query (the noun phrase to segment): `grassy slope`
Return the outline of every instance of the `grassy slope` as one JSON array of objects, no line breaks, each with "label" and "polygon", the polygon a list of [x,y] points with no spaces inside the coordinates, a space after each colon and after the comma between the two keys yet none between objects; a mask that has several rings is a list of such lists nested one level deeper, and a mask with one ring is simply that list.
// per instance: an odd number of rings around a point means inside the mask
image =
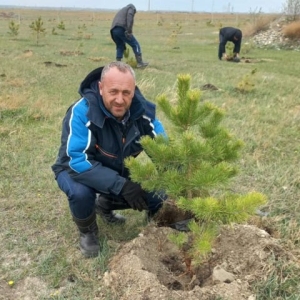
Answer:
[{"label": "grassy slope", "polygon": [[[109,29],[113,13],[13,10],[21,16],[19,35],[14,39],[7,34],[10,19],[0,18],[0,135],[0,207],[1,225],[0,286],[4,286],[10,280],[15,281],[15,287],[7,292],[12,295],[18,291],[28,276],[39,278],[38,292],[31,291],[31,298],[42,299],[54,298],[59,299],[95,299],[102,296],[110,300],[108,293],[102,285],[100,278],[105,270],[107,260],[118,245],[106,242],[112,239],[118,243],[128,240],[137,235],[144,224],[140,213],[124,212],[131,217],[127,225],[121,228],[100,227],[104,249],[102,255],[93,260],[83,260],[77,248],[78,234],[71,220],[65,196],[58,190],[50,168],[55,159],[59,143],[61,120],[68,106],[78,98],[77,90],[80,82],[89,71],[114,59],[115,55],[114,45],[110,38]],[[221,62],[217,59],[218,31],[219,24],[243,27],[249,22],[249,16],[214,15],[214,26],[207,26],[206,22],[212,19],[210,15],[137,13],[134,32],[142,47],[144,59],[150,62],[148,69],[136,71],[139,85],[146,96],[153,101],[160,92],[173,93],[177,73],[191,73],[193,87],[198,88],[207,83],[216,85],[220,90],[215,92],[203,92],[202,99],[224,107],[228,113],[224,124],[246,144],[240,163],[241,173],[236,179],[233,187],[238,193],[253,190],[265,193],[269,198],[268,208],[274,216],[278,217],[280,226],[292,249],[298,238],[298,226],[295,221],[300,220],[299,132],[300,107],[299,103],[300,81],[298,74],[300,68],[299,53],[271,50],[253,49],[246,55],[261,60],[255,64],[237,64]],[[257,73],[254,79],[255,89],[250,93],[238,93],[235,88],[245,75],[249,74],[256,67]],[[36,46],[34,37],[28,26],[41,15],[47,33]],[[67,29],[61,32],[56,27],[62,20]],[[46,61],[67,66],[44,65]],[[51,35],[52,28],[56,28],[57,35]],[[87,28],[81,33],[84,24]]]}]

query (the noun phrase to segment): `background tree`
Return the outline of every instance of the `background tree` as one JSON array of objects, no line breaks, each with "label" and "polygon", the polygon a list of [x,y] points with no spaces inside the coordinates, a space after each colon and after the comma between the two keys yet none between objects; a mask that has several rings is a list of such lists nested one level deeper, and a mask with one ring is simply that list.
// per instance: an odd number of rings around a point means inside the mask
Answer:
[{"label": "background tree", "polygon": [[12,36],[16,37],[19,33],[19,27],[20,25],[16,23],[13,20],[9,22],[9,31],[8,33]]},{"label": "background tree", "polygon": [[65,30],[65,25],[63,21],[60,21],[60,22],[57,26],[58,29],[61,30]]},{"label": "background tree", "polygon": [[29,26],[34,33],[35,33],[36,37],[36,42],[38,46],[39,42],[41,35],[45,34],[45,30],[46,30],[43,26],[43,22],[41,17],[38,18],[38,19],[32,22]]},{"label": "background tree", "polygon": [[285,4],[284,5],[284,11],[287,16],[287,17],[290,21],[294,21],[299,19],[300,17],[300,0],[286,0]]},{"label": "background tree", "polygon": [[[189,223],[190,234],[182,233],[172,238],[180,247],[188,250],[190,257],[196,261],[201,261],[209,250],[221,224],[228,224],[233,222],[240,223],[245,221],[256,212],[257,207],[265,203],[265,196],[255,192],[244,195],[234,194],[226,188],[232,179],[238,172],[235,162],[239,156],[243,143],[227,131],[221,124],[225,112],[211,103],[201,101],[201,91],[197,89],[190,89],[190,75],[178,75],[177,84],[177,99],[169,101],[164,93],[157,98],[158,105],[170,123],[170,131],[168,138],[161,135],[154,139],[147,137],[141,138],[141,143],[150,159],[146,161],[133,158],[126,159],[126,164],[130,171],[132,180],[140,183],[145,190],[152,191],[165,191],[169,199],[172,199],[179,208],[192,214],[195,219]],[[185,247],[188,242],[190,247]]]}]

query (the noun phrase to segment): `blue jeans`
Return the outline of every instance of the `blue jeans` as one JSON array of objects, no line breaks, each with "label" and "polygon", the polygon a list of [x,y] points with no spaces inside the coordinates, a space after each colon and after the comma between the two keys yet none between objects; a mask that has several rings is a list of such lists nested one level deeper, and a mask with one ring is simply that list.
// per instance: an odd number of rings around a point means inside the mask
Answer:
[{"label": "blue jeans", "polygon": [[134,36],[132,35],[130,39],[128,39],[125,35],[125,30],[123,27],[117,26],[111,30],[111,36],[113,40],[116,45],[116,58],[118,59],[122,59],[123,57],[124,52],[126,48],[126,44],[127,44],[131,47],[133,51],[136,56],[140,56],[141,54],[141,49],[140,45]]},{"label": "blue jeans", "polygon": [[[69,205],[72,215],[79,219],[85,219],[89,217],[93,212],[95,208],[95,203],[96,195],[97,191],[72,179],[67,171],[63,171],[58,174],[56,179],[59,187],[67,196],[69,203]],[[162,205],[162,203],[166,198],[165,194],[160,195],[152,193],[147,193],[148,206],[148,210],[153,214],[159,210]],[[124,204],[124,209],[131,209],[127,203],[121,196],[111,195],[106,195],[118,200],[118,202]]]}]

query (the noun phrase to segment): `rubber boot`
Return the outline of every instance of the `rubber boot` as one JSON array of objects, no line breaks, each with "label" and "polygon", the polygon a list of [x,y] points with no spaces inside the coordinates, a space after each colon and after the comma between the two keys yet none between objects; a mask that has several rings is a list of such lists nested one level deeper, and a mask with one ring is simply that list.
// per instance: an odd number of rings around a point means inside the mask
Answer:
[{"label": "rubber boot", "polygon": [[98,228],[96,220],[96,214],[94,211],[88,218],[84,219],[79,219],[73,216],[73,219],[78,228],[80,235],[80,249],[82,253],[85,257],[94,257],[98,256],[100,250],[100,246],[98,238]]},{"label": "rubber boot", "polygon": [[148,64],[147,62],[143,62],[142,57],[142,55],[135,55],[137,63],[137,68],[143,68],[149,65]]},{"label": "rubber boot", "polygon": [[114,210],[121,210],[130,208],[128,204],[124,202],[120,201],[118,201],[118,199],[110,197],[106,197],[102,195],[98,195],[95,201],[95,210],[96,212],[106,223],[111,224],[124,224],[126,220],[127,219],[123,216],[119,214],[114,212]]}]

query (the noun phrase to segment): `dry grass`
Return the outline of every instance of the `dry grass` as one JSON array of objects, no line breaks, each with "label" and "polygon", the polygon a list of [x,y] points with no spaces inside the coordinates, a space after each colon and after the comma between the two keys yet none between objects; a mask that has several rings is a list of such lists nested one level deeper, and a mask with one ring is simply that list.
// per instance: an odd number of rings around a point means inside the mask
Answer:
[{"label": "dry grass", "polygon": [[269,27],[271,22],[272,22],[278,18],[278,15],[258,15],[260,16],[253,17],[243,30],[243,36],[245,37],[249,37],[253,36],[258,33],[267,30]]},{"label": "dry grass", "polygon": [[297,22],[293,22],[287,25],[283,28],[283,32],[284,36],[285,36],[291,39],[299,39],[300,37],[300,21],[295,21]]},{"label": "dry grass", "polygon": [[[61,122],[69,105],[79,97],[77,91],[79,83],[89,71],[111,61],[115,56],[115,48],[108,32],[114,12],[47,10],[27,10],[15,9],[14,13],[20,16],[20,34],[13,40],[7,33],[9,20],[0,15],[0,34],[3,42],[0,54],[0,166],[0,210],[2,229],[0,236],[1,249],[0,262],[0,281],[1,299],[43,299],[112,300],[104,289],[101,278],[106,269],[108,257],[112,255],[116,247],[111,247],[112,242],[121,244],[137,236],[144,225],[142,214],[126,211],[128,222],[123,228],[112,228],[99,222],[104,250],[96,260],[83,260],[78,249],[78,234],[72,222],[66,198],[56,185],[50,168],[56,157],[60,139]],[[136,70],[138,85],[147,98],[155,101],[157,94],[166,93],[171,99],[175,92],[176,73],[189,73],[192,77],[192,88],[198,88],[208,83],[217,87],[218,91],[202,91],[203,99],[226,109],[225,126],[246,143],[240,166],[241,172],[234,182],[234,192],[241,193],[256,190],[266,194],[270,200],[266,210],[282,218],[277,222],[279,234],[286,239],[286,245],[295,250],[299,247],[300,194],[299,147],[299,123],[300,113],[298,96],[300,91],[299,67],[299,53],[251,48],[249,64],[221,62],[217,59],[218,31],[220,25],[238,27],[244,30],[247,24],[254,23],[252,16],[236,14],[152,13],[138,12],[135,22],[135,33],[142,46],[144,59],[150,63],[146,69]],[[234,86],[255,67],[258,69],[255,89],[248,93],[238,93]],[[41,15],[48,33],[37,46],[29,28],[30,23]],[[166,43],[173,31],[180,27],[183,33],[177,34],[176,50]],[[91,38],[79,38],[77,28],[84,25]],[[55,35],[50,34],[61,20],[67,28]],[[33,295],[36,285],[40,286],[40,294]],[[12,289],[7,284],[11,279],[16,283]],[[246,37],[241,47],[244,54],[247,41]],[[207,20],[212,20],[213,26],[207,27]],[[162,114],[158,112],[159,118],[165,123]]]},{"label": "dry grass", "polygon": [[[13,94],[0,95],[0,112],[6,110],[13,110],[18,109],[25,106],[26,104],[26,97],[23,93],[23,95],[21,95],[17,93],[11,93]],[[1,116],[1,112],[0,114]]]}]

